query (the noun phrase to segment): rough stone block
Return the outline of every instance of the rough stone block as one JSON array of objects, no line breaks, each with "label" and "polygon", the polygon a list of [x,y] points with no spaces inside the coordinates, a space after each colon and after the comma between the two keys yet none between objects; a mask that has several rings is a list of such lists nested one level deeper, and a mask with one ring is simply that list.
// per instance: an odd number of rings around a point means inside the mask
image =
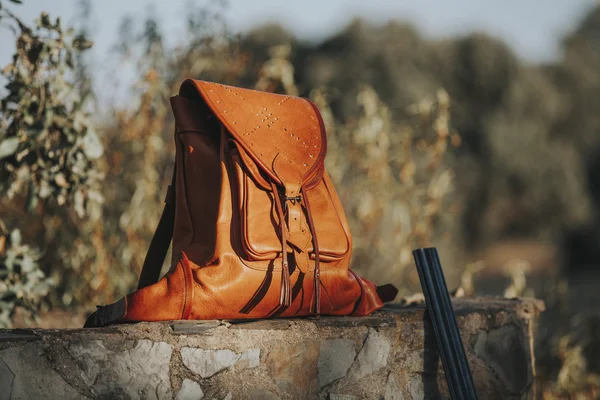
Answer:
[{"label": "rough stone block", "polygon": [[186,378],[182,383],[181,388],[175,397],[175,400],[199,400],[203,398],[204,394],[200,385],[196,382]]},{"label": "rough stone block", "polygon": [[351,373],[358,378],[371,374],[386,366],[388,362],[388,358],[390,351],[390,344],[386,337],[373,328],[369,328],[369,332],[366,340],[352,367]]},{"label": "rough stone block", "polygon": [[341,378],[345,377],[355,359],[356,353],[356,345],[353,340],[345,339],[331,339],[329,340],[323,340],[320,345],[320,350],[318,363],[319,379],[319,389]]},{"label": "rough stone block", "polygon": [[253,368],[259,365],[260,349],[251,349],[241,354],[238,354],[230,350],[207,350],[187,347],[181,348],[181,355],[183,364],[193,372],[200,375],[203,378],[208,378],[225,369],[235,366],[239,368]]},{"label": "rough stone block", "polygon": [[[68,330],[0,330],[0,399],[204,399],[371,399],[400,400],[448,398],[448,390],[431,326],[424,316],[424,306],[390,306],[366,318],[332,317],[235,322],[219,321],[179,321],[117,325],[105,328]],[[532,324],[544,305],[534,300],[460,299],[453,302],[479,399],[523,399],[530,395],[533,383],[532,352]]]}]

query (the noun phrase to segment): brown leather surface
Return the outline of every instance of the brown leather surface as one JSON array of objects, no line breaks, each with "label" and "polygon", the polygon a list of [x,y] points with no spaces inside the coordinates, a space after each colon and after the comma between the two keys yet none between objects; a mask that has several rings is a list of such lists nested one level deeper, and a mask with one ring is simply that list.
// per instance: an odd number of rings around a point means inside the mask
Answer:
[{"label": "brown leather surface", "polygon": [[175,203],[172,268],[162,279],[127,296],[125,313],[117,322],[183,319],[243,319],[275,316],[334,315],[366,315],[383,306],[374,284],[349,270],[352,242],[350,231],[340,202],[323,164],[326,148],[326,136],[318,109],[305,99],[231,87],[214,83],[188,80],[183,83],[179,95],[171,99],[177,126],[176,143]]},{"label": "brown leather surface", "polygon": [[187,80],[182,85],[180,94],[185,97],[194,97],[194,88],[233,137],[262,168],[271,178],[282,184],[294,184],[297,190],[322,167],[326,151],[326,137],[320,115],[308,99],[238,88],[221,84],[196,80]]}]

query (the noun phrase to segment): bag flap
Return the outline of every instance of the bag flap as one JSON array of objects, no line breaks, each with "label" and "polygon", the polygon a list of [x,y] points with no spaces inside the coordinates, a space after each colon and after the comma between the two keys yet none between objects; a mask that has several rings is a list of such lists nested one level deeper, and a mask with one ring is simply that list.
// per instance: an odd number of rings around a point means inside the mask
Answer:
[{"label": "bag flap", "polygon": [[[279,217],[274,209],[273,194],[269,185],[263,182],[262,178],[256,179],[256,173],[248,168],[248,162],[243,159],[237,145],[232,151],[233,166],[237,177],[237,204],[236,211],[239,211],[241,226],[241,244],[248,260],[270,260],[280,256],[282,246],[279,231]],[[314,225],[319,239],[320,261],[331,261],[338,260],[347,255],[350,250],[351,244],[349,229],[341,206],[329,177],[325,171],[319,183],[304,192],[309,200],[313,211],[318,217],[318,223]],[[306,249],[313,260],[315,256],[313,242]],[[308,218],[304,209],[304,220]]]},{"label": "bag flap", "polygon": [[204,81],[187,79],[181,86],[180,95],[191,98],[198,94],[248,155],[270,178],[285,187],[287,195],[298,195],[302,186],[308,186],[320,180],[324,170],[323,163],[326,151],[326,135],[322,119],[316,106],[308,99],[240,88]]}]

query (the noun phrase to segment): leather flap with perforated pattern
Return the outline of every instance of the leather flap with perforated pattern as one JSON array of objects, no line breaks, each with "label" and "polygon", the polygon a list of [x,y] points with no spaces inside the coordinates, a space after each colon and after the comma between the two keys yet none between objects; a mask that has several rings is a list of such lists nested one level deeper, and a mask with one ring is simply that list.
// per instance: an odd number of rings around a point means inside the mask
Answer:
[{"label": "leather flap with perforated pattern", "polygon": [[302,186],[309,186],[312,182],[320,180],[323,172],[323,163],[326,151],[326,134],[320,114],[315,105],[309,100],[302,98],[239,88],[210,82],[189,79],[182,84],[180,95],[190,97],[198,94],[253,161],[272,179],[285,187],[288,195],[297,195]]}]

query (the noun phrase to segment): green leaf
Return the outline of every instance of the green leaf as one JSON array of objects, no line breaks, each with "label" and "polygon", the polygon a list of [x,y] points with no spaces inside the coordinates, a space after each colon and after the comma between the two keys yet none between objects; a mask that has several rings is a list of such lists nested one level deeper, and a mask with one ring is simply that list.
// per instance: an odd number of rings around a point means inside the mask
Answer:
[{"label": "green leaf", "polygon": [[22,4],[22,0],[8,0],[11,1],[13,3],[18,4]]},{"label": "green leaf", "polygon": [[11,245],[14,247],[19,246],[21,243],[22,238],[21,233],[19,229],[16,229],[11,232],[10,237],[11,241]]},{"label": "green leaf", "polygon": [[73,39],[73,43],[72,44],[74,48],[80,51],[86,50],[92,47],[94,43],[86,38],[82,35],[79,35]]},{"label": "green leaf", "polygon": [[41,15],[41,26],[46,28],[48,27],[52,27],[50,19],[48,14],[44,12]]},{"label": "green leaf", "polygon": [[82,139],[82,145],[84,153],[91,159],[97,159],[101,157],[104,151],[103,146],[97,135],[93,129],[89,127],[85,135]]},{"label": "green leaf", "polygon": [[0,143],[0,159],[2,159],[9,156],[13,154],[17,151],[19,144],[19,138],[17,137],[12,137],[5,139],[1,142]]}]

